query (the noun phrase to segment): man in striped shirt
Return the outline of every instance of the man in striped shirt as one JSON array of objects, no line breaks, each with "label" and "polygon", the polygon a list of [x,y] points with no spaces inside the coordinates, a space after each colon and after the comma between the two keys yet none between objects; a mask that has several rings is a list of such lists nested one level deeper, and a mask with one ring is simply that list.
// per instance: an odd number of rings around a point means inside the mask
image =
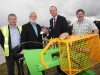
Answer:
[{"label": "man in striped shirt", "polygon": [[[80,9],[78,11],[77,9],[76,15],[78,19],[73,25],[73,29],[72,30],[73,34],[85,34],[89,33],[98,34],[99,32],[98,28],[96,26],[93,22],[87,19],[84,19],[84,14],[85,14],[84,10]],[[85,70],[85,73],[90,75],[90,72],[94,72],[89,68]],[[87,56],[83,54],[81,55],[84,55],[85,59],[89,59],[88,58]],[[78,74],[76,75],[81,75],[82,72],[81,72]],[[89,63],[87,61],[84,63]],[[84,43],[84,42],[83,41],[83,43]],[[82,61],[82,58],[81,59]]]},{"label": "man in striped shirt", "polygon": [[78,11],[77,9],[76,15],[78,19],[73,25],[73,30],[71,31],[75,34],[82,34],[91,33],[98,34],[99,32],[99,31],[95,24],[93,24],[95,23],[89,20],[84,18],[84,14],[85,14],[84,10],[80,9]]}]

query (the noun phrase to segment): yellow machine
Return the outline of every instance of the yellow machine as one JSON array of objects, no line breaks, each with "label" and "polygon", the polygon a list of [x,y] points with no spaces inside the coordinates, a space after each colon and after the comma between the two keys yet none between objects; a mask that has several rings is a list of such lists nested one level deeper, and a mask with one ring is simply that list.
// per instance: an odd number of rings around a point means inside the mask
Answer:
[{"label": "yellow machine", "polygon": [[[50,41],[47,45],[42,51],[40,54],[41,63],[47,70],[49,67],[45,62],[44,56],[47,50],[52,50],[58,47],[59,53],[60,64],[61,70],[65,72],[68,75],[75,75],[82,72],[82,71],[87,69],[99,63],[100,63],[100,46],[99,35],[97,34],[85,34],[81,35],[73,35],[68,37],[67,39],[63,40],[57,39],[59,38],[51,39]],[[85,74],[80,74],[83,75],[87,75]],[[51,47],[52,46],[54,47]]]},{"label": "yellow machine", "polygon": [[[89,68],[99,63],[100,63],[100,46],[99,35],[97,34],[84,34],[82,35],[72,35],[65,39],[66,40],[61,40],[58,38],[51,39],[47,45],[46,45],[44,49],[25,49],[22,55],[18,56],[21,57],[19,56],[24,56],[25,61],[25,65],[26,63],[31,75],[43,75],[42,72],[43,71],[49,68],[51,68],[59,65],[61,69],[65,74],[70,75],[95,75],[97,74],[90,69]],[[20,51],[19,50],[21,51],[23,49],[19,49],[15,48],[15,52],[14,56],[18,55],[20,54],[16,54]],[[20,47],[22,46],[17,46]]]}]

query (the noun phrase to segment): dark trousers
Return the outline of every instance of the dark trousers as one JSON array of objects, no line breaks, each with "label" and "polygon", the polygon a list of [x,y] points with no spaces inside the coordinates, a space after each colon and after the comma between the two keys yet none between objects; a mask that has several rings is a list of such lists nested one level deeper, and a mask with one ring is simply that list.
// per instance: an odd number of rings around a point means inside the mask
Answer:
[{"label": "dark trousers", "polygon": [[20,62],[19,59],[17,60],[14,59],[12,53],[11,53],[9,57],[6,57],[6,61],[7,67],[8,75],[15,75],[14,71],[15,65],[15,61],[18,69],[18,75],[24,75],[23,68],[23,62]]}]

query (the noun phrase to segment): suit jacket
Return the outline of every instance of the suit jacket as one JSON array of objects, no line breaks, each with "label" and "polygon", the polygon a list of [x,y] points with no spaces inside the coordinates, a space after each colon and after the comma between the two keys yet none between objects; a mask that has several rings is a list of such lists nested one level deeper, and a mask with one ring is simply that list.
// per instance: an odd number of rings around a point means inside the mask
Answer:
[{"label": "suit jacket", "polygon": [[[8,40],[9,48],[9,56],[11,56],[11,54],[13,51],[11,48],[11,43],[10,30],[9,26],[8,24],[9,34]],[[4,49],[4,43],[5,39],[4,41],[4,36],[1,31],[0,29],[0,43],[2,48]]]},{"label": "suit jacket", "polygon": [[50,19],[50,25],[51,31],[48,37],[46,38],[50,39],[51,37],[55,38],[59,37],[59,35],[65,32],[66,32],[70,33],[69,32],[68,24],[65,17],[58,15],[57,17],[55,29],[53,26],[53,18]]},{"label": "suit jacket", "polygon": [[[41,30],[41,29],[40,25],[36,24],[36,25],[38,32],[38,37],[36,34],[33,27],[30,22],[22,26],[21,40],[21,42],[26,42],[31,41],[35,42],[33,41],[37,42],[42,43],[42,35],[40,34]],[[24,49],[36,49],[43,48],[43,45],[36,43],[28,43],[30,44],[26,44],[22,47],[24,47]]]}]

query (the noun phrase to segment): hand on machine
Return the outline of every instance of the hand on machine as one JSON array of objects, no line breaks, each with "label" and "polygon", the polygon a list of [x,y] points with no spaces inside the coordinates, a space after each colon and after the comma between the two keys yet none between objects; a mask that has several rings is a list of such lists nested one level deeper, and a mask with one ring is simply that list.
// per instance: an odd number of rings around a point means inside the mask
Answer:
[{"label": "hand on machine", "polygon": [[62,40],[66,39],[69,35],[67,32],[66,33],[62,33],[59,37],[60,40]]},{"label": "hand on machine", "polygon": [[[59,37],[60,40],[65,40],[69,35],[67,32],[66,33],[62,33]],[[49,42],[49,39],[48,38],[44,38],[41,40],[48,42]]]}]

